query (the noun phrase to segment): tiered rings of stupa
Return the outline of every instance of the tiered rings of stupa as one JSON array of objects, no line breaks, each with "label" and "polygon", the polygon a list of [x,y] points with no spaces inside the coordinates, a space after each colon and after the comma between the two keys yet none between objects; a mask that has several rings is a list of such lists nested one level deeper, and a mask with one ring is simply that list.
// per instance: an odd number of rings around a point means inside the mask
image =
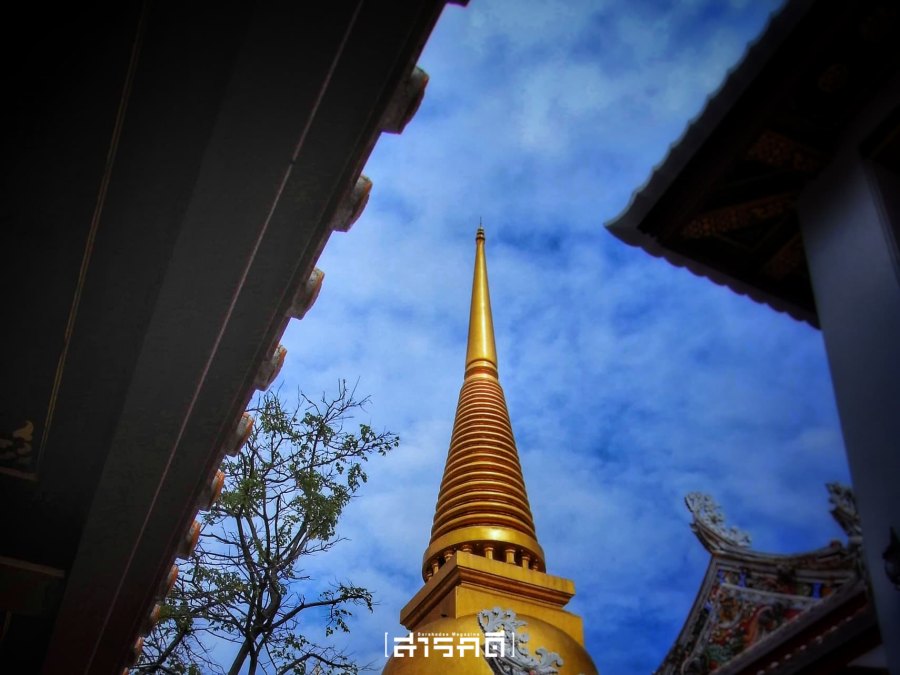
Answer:
[{"label": "tiered rings of stupa", "polygon": [[534,524],[504,395],[499,381],[484,250],[484,233],[480,228],[476,237],[476,260],[473,284],[465,378],[460,394],[448,455],[436,508],[430,544],[423,559],[423,576],[427,581],[458,549],[539,571],[545,571],[543,551],[537,541]]}]

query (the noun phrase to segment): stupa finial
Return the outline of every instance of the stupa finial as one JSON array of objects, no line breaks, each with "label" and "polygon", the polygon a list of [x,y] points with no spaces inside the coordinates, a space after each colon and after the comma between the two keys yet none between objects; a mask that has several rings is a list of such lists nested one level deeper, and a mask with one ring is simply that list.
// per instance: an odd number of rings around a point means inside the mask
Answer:
[{"label": "stupa finial", "polygon": [[498,365],[490,300],[485,249],[485,233],[480,221],[476,236],[476,255],[473,281],[465,372],[466,378],[477,376],[489,376],[496,378],[498,374]]}]

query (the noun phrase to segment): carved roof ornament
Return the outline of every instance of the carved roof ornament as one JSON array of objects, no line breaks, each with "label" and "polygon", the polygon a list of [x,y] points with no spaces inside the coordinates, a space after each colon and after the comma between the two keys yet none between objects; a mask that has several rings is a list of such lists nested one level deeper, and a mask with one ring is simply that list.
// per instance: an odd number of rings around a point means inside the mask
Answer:
[{"label": "carved roof ornament", "polygon": [[[529,639],[528,633],[516,632],[520,628],[526,626],[526,622],[517,618],[514,610],[495,608],[491,610],[483,610],[478,613],[478,622],[486,637],[486,643],[483,651],[485,659],[495,675],[558,675],[558,668],[563,666],[563,660],[558,654],[542,647],[535,650],[535,656],[531,655],[526,645]],[[499,632],[503,633],[503,646],[489,649],[487,637],[493,637]]]},{"label": "carved roof ornament", "polygon": [[769,553],[751,550],[749,536],[735,528],[727,527],[720,507],[707,495],[692,492],[684,499],[694,517],[691,527],[711,556],[708,568],[684,627],[655,675],[706,675],[713,672],[725,675],[777,671],[782,656],[815,652],[818,665],[828,663],[826,655],[835,654],[846,645],[846,635],[835,628],[858,630],[874,621],[874,609],[866,599],[866,579],[860,565],[859,550],[851,543],[860,536],[852,490],[840,484],[828,484],[832,513],[850,535],[851,545],[846,547],[833,542],[821,548],[793,554]]},{"label": "carved roof ornament", "polygon": [[683,239],[699,239],[732,232],[783,216],[791,210],[796,200],[796,193],[788,192],[756,199],[705,212],[696,216],[679,232]]},{"label": "carved roof ornament", "polygon": [[725,517],[720,507],[710,495],[698,492],[691,492],[685,498],[686,506],[693,516],[692,529],[707,550],[716,551],[726,548],[749,548],[751,541],[750,534],[738,528],[726,526]]},{"label": "carved roof ornament", "polygon": [[829,500],[832,506],[831,514],[848,536],[848,543],[852,546],[859,546],[862,541],[862,530],[860,517],[858,513],[854,494],[851,487],[835,482],[825,484],[829,493]]}]

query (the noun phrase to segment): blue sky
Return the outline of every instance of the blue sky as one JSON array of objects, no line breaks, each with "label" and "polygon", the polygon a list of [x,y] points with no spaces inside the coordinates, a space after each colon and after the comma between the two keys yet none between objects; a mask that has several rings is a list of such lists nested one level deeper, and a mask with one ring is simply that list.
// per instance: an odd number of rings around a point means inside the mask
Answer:
[{"label": "blue sky", "polygon": [[475,228],[484,219],[500,368],[538,533],[550,573],[574,579],[578,593],[569,608],[584,618],[588,648],[603,675],[647,674],[659,664],[683,623],[705,568],[708,556],[690,531],[683,496],[694,489],[713,494],[732,523],[750,531],[756,549],[787,552],[814,548],[842,535],[828,514],[825,481],[849,481],[820,332],[617,241],[602,225],[618,214],[756,35],[778,3],[766,0],[657,2],[473,0],[467,8],[448,5],[418,63],[431,75],[424,103],[402,136],[383,135],[364,171],[375,182],[369,206],[349,234],[334,234],[317,265],[327,273],[322,293],[305,320],[292,322],[282,340],[289,351],[282,377],[283,391],[332,392],[338,379],[359,380],[359,391],[373,395],[369,422],[401,434],[402,446],[390,456],[369,462],[369,482],[344,516],[341,533],[349,539],[305,567],[321,580],[350,579],[372,589],[380,603],[373,614],[356,615],[346,647],[381,668],[384,633],[400,635],[399,610],[422,585],[419,569],[428,538],[463,371]]}]

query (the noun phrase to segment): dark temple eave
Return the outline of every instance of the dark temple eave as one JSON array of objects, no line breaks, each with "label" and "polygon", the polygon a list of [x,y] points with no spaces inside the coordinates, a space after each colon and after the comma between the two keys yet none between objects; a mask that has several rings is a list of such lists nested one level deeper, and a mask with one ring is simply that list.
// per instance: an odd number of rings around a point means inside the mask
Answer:
[{"label": "dark temple eave", "polygon": [[[898,69],[900,58],[896,45],[900,39],[896,11],[887,3],[871,0],[857,4],[788,0],[705,105],[620,215],[605,224],[610,231],[623,241],[814,326],[818,323],[794,208],[797,195],[829,160],[836,140],[852,117]],[[697,235],[697,224],[705,221],[710,230]]]}]

